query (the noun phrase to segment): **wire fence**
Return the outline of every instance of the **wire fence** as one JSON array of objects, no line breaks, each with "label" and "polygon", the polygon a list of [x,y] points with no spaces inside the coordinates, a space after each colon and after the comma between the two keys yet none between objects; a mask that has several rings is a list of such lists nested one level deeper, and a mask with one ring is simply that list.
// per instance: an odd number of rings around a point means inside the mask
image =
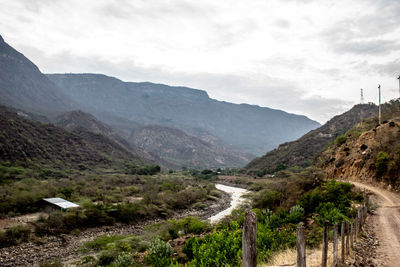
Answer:
[{"label": "wire fence", "polygon": [[[288,267],[297,266],[297,267],[316,266],[326,267],[331,266],[335,267],[344,263],[349,256],[363,228],[367,215],[367,207],[368,199],[364,190],[364,203],[357,208],[357,214],[355,218],[348,221],[344,221],[339,224],[329,225],[328,221],[325,222],[323,236],[322,249],[318,251],[313,250],[309,251],[306,250],[306,240],[304,223],[301,222],[297,228],[296,235],[297,240],[296,243],[296,263],[291,265],[283,265]],[[248,210],[246,212],[243,229],[242,249],[243,253],[242,263],[244,267],[257,267],[257,262],[256,260],[257,256],[256,225],[257,220],[255,212]],[[330,228],[333,227],[331,238],[330,235]]]}]

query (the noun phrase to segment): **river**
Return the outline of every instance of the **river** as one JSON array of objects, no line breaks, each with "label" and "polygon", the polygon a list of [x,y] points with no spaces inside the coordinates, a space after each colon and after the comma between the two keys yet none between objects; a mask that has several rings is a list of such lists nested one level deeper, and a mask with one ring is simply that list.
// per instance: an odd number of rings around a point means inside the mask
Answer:
[{"label": "river", "polygon": [[248,192],[246,189],[235,187],[220,184],[216,184],[215,187],[219,190],[223,191],[231,195],[231,199],[230,206],[226,209],[209,218],[208,220],[212,223],[218,222],[220,220],[231,213],[233,209],[237,208],[240,204],[244,202],[245,199],[241,197]]}]

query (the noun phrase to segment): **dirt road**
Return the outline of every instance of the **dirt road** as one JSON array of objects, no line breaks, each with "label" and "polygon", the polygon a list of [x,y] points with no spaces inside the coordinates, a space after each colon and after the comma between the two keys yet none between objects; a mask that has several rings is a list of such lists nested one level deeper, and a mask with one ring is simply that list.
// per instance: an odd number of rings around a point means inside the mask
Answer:
[{"label": "dirt road", "polygon": [[374,200],[379,206],[375,214],[371,216],[373,228],[380,245],[377,249],[376,263],[380,266],[391,266],[395,267],[400,266],[400,196],[396,195],[396,194],[386,190],[358,182],[349,181],[359,188],[365,188],[375,194]]}]

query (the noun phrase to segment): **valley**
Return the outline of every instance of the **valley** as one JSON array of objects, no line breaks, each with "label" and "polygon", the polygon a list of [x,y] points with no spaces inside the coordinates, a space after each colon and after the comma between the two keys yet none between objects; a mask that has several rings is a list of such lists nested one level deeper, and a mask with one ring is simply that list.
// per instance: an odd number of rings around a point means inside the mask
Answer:
[{"label": "valley", "polygon": [[[0,37],[0,267],[152,267],[189,267],[324,266],[331,265],[335,267],[397,266],[399,261],[400,238],[400,99],[391,83],[400,63],[391,58],[399,46],[389,47],[389,29],[398,16],[390,15],[392,23],[370,26],[368,17],[360,23],[372,32],[377,27],[388,31],[374,37],[364,33],[355,17],[325,28],[340,3],[329,4],[318,16],[310,16],[312,7],[322,4],[312,1],[273,1],[267,9],[289,12],[279,18],[257,2],[244,4],[189,2],[163,4],[146,2],[105,3],[101,1],[68,2],[61,0],[6,4],[10,13],[30,13],[31,17],[19,15],[17,24],[23,21],[29,31],[22,35],[8,27],[9,14],[0,20],[7,33]],[[56,29],[46,30],[56,21],[43,19],[50,14],[58,14],[61,23]],[[394,0],[376,9],[383,13],[393,9]],[[179,34],[169,35],[168,27],[179,27]],[[178,37],[189,30],[194,34],[184,40]],[[388,48],[377,44],[383,34]],[[47,10],[52,5],[66,13],[62,16],[55,10]],[[259,11],[262,18],[274,21],[254,21]],[[154,24],[149,28],[140,26],[150,19]],[[80,22],[96,20],[95,27]],[[374,98],[378,88],[378,104],[369,101]],[[197,21],[196,25],[188,23],[187,17]],[[356,1],[356,15],[362,5]],[[338,241],[342,252],[338,261]],[[368,10],[373,10],[375,3],[369,3]],[[255,33],[266,25],[267,31]],[[136,38],[151,38],[145,42]],[[273,48],[269,43],[281,43]],[[97,35],[108,29],[108,34]],[[374,56],[363,57],[368,52]]]}]

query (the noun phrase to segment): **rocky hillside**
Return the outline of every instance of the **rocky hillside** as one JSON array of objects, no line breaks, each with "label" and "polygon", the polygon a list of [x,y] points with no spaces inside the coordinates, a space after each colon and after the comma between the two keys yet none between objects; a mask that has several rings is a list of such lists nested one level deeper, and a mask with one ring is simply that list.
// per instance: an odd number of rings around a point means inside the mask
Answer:
[{"label": "rocky hillside", "polygon": [[223,143],[212,135],[208,135],[203,132],[201,138],[191,136],[179,129],[152,125],[154,126],[145,126],[134,130],[128,140],[132,143],[148,151],[157,155],[162,158],[179,166],[198,169],[226,167],[240,167],[250,161],[253,156],[238,150],[228,145]]},{"label": "rocky hillside", "polygon": [[364,119],[377,114],[377,106],[373,104],[366,104],[362,105],[357,105],[348,111],[331,119],[325,124],[317,129],[311,131],[295,141],[282,144],[276,149],[269,152],[265,155],[252,161],[243,169],[245,173],[263,175],[267,173],[272,173],[278,170],[294,166],[306,166],[311,164],[315,157],[317,155],[330,143],[338,136],[342,134]]},{"label": "rocky hillside", "polygon": [[303,116],[296,115],[277,110],[244,104],[234,104],[215,100],[210,98],[205,91],[182,87],[175,87],[147,82],[143,83],[124,82],[115,78],[96,74],[52,74],[46,76],[63,89],[64,93],[86,108],[89,112],[94,114],[114,127],[114,120],[109,120],[104,116],[105,112],[112,113],[114,116],[147,125],[161,125],[186,131],[200,128],[206,131],[227,143],[231,144],[239,149],[255,155],[260,155],[284,142],[295,139],[312,129],[319,127],[318,123]]},{"label": "rocky hillside", "polygon": [[24,109],[30,111],[49,113],[59,112],[69,110],[77,107],[70,98],[65,95],[59,88],[44,75],[40,71],[37,66],[30,61],[23,55],[4,42],[3,38],[0,35],[0,104]]},{"label": "rocky hillside", "polygon": [[162,159],[156,155],[153,154],[128,142],[114,131],[110,126],[98,120],[97,118],[90,114],[79,110],[73,111],[64,113],[58,116],[53,120],[54,124],[58,126],[73,132],[81,134],[85,132],[92,133],[97,135],[101,135],[110,139],[118,144],[122,147],[129,151],[135,156],[142,159],[145,163],[158,164],[170,168],[175,168],[179,167],[175,165]]},{"label": "rocky hillside", "polygon": [[379,126],[376,117],[363,121],[359,124],[337,139],[334,145],[333,144],[317,158],[316,165],[325,170],[331,178],[347,178],[381,182],[400,190],[400,101],[393,101],[389,104],[385,105],[384,116],[385,121]]},{"label": "rocky hillside", "polygon": [[126,161],[139,163],[140,160],[118,144],[102,135],[89,132],[84,130],[77,132],[70,132],[51,124],[45,124],[25,118],[26,117],[23,113],[19,113],[0,105],[0,161],[6,162],[39,162],[58,165],[64,168],[67,166],[74,167],[87,164],[92,165],[105,165],[118,162]]}]

